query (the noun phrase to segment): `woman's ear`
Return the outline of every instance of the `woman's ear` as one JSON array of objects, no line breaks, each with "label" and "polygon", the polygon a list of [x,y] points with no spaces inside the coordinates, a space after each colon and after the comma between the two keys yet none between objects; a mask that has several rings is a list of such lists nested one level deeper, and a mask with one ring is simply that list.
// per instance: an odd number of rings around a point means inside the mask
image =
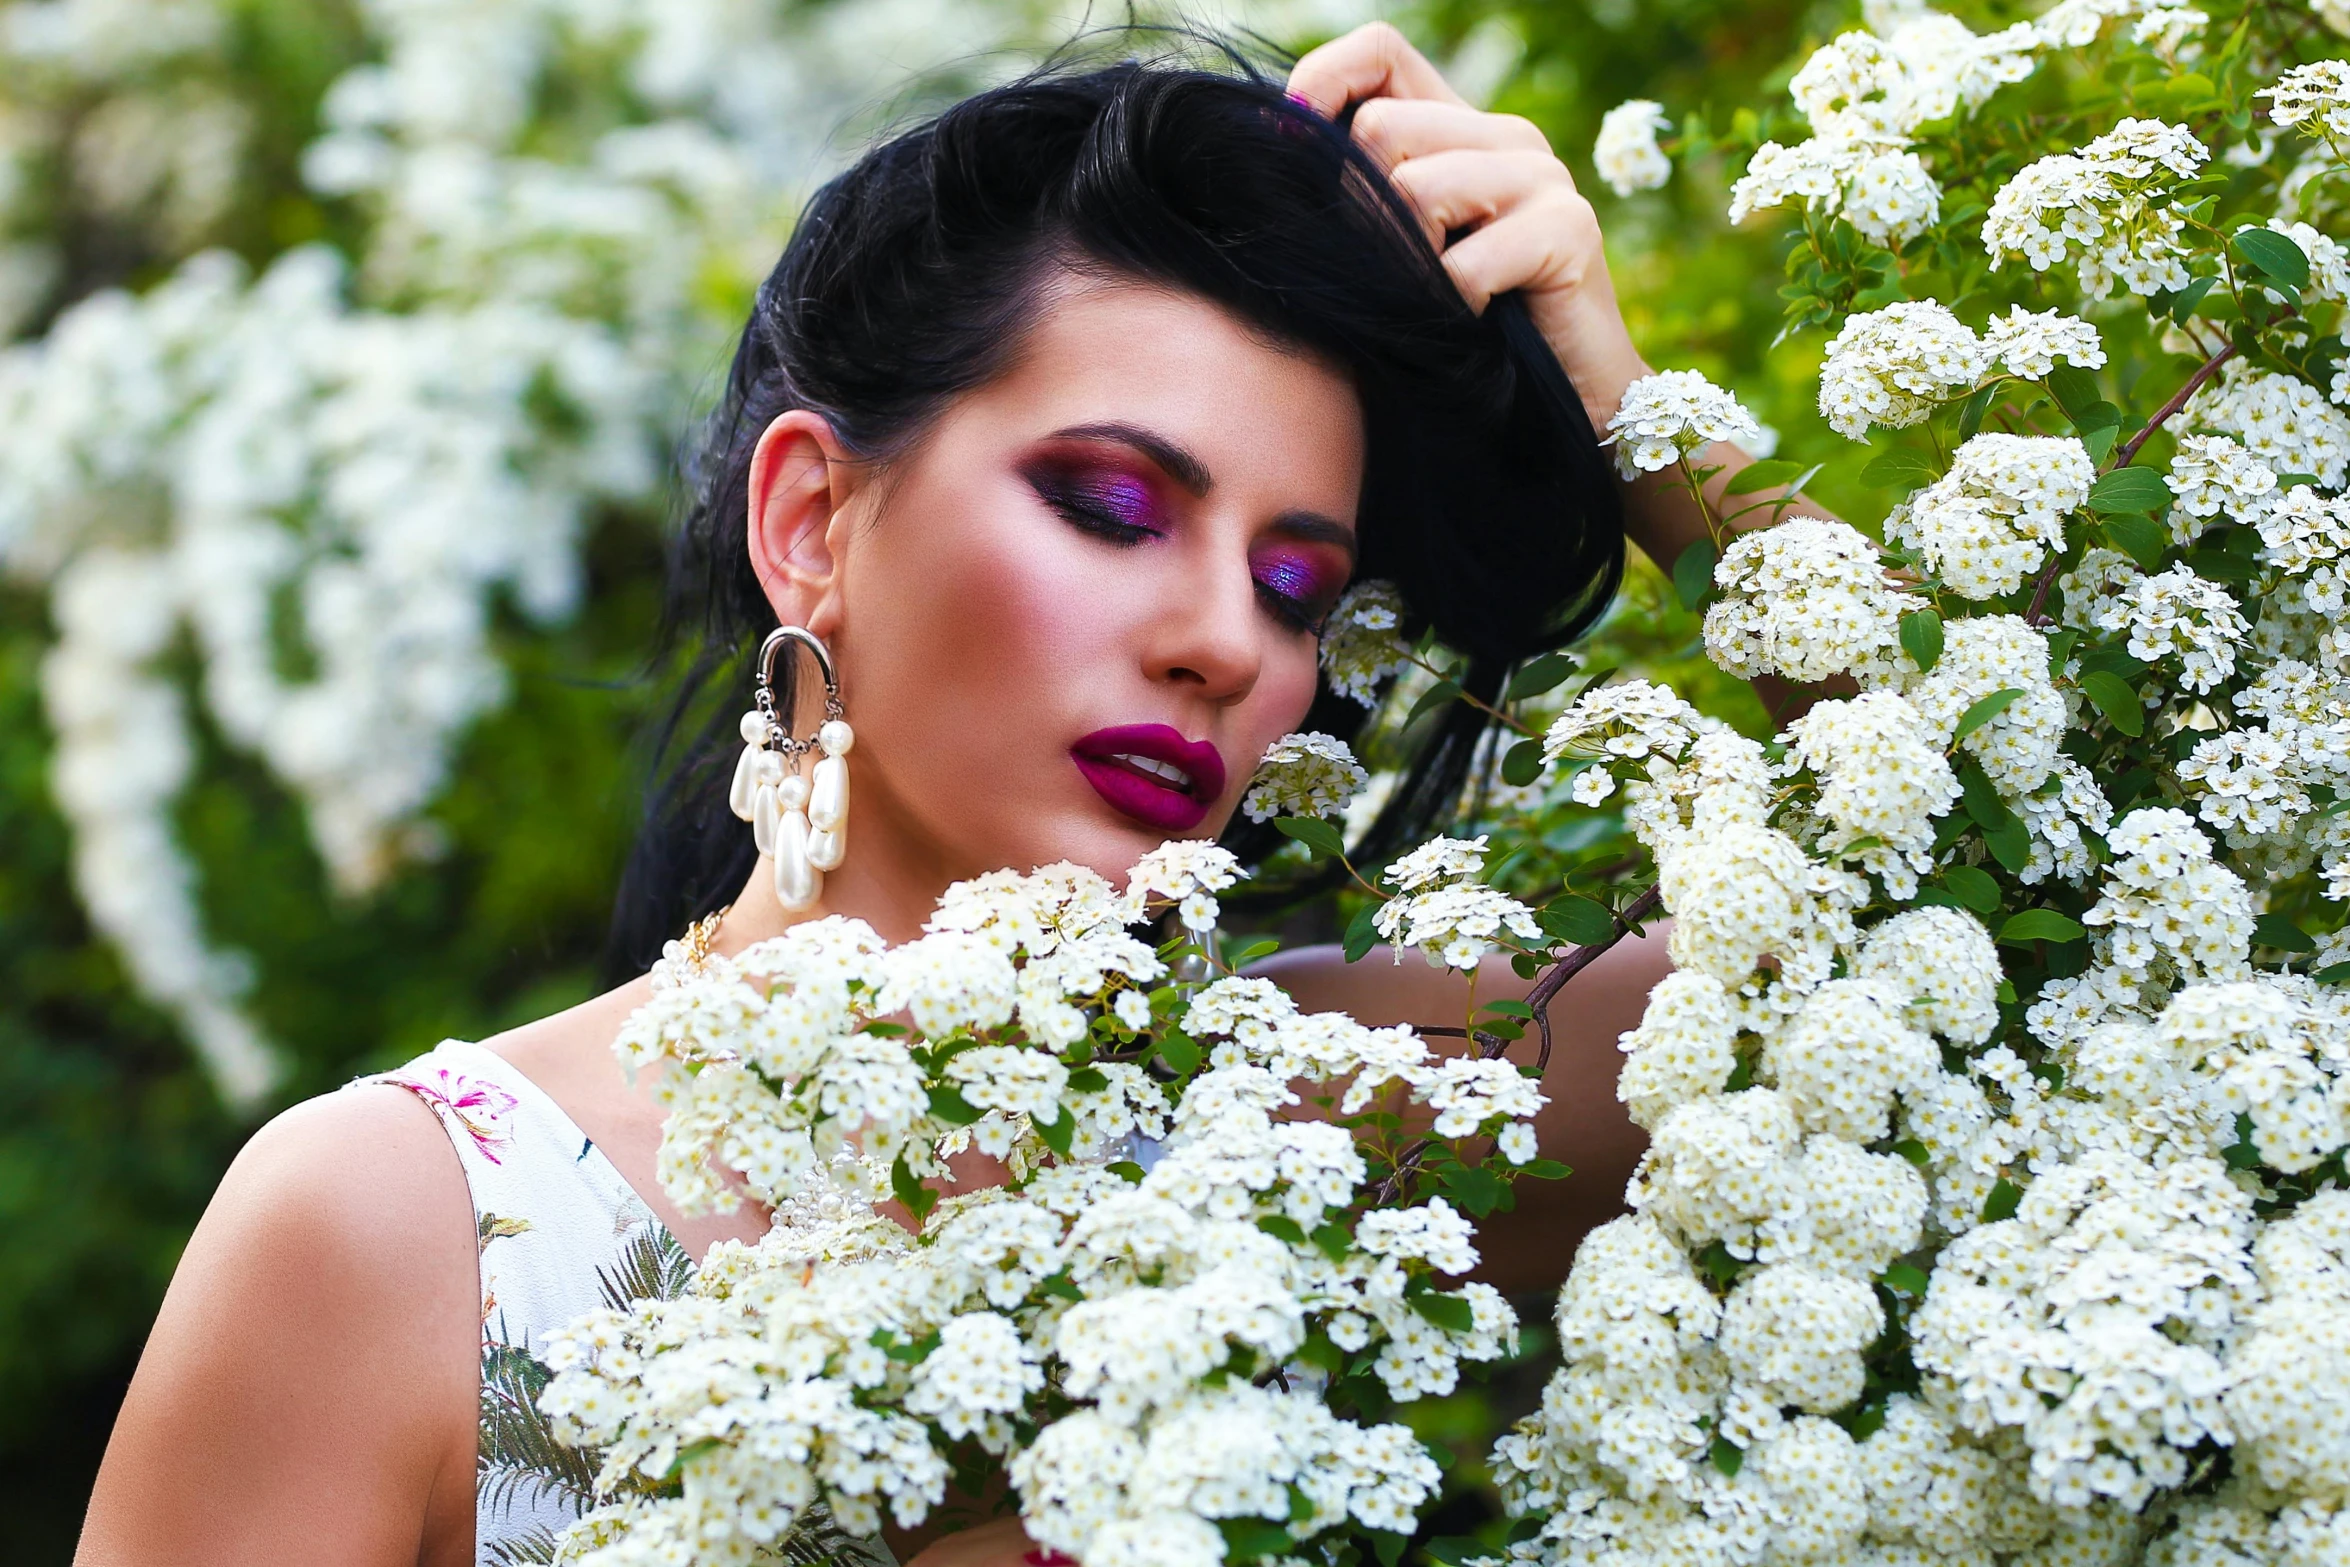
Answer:
[{"label": "woman's ear", "polygon": [[752,456],[748,489],[747,544],[752,567],[781,624],[802,625],[829,641],[839,632],[842,556],[849,539],[848,501],[862,474],[823,417],[803,408],[781,413],[762,434]]}]

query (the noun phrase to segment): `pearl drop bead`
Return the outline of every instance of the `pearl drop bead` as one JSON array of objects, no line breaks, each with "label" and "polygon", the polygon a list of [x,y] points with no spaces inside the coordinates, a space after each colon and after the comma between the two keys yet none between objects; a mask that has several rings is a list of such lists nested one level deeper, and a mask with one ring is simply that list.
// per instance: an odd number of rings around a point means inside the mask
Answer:
[{"label": "pearl drop bead", "polygon": [[767,718],[755,708],[744,713],[738,723],[738,731],[743,741],[749,745],[757,745],[763,741],[767,732]]},{"label": "pearl drop bead", "polygon": [[785,777],[777,787],[778,802],[785,811],[803,809],[810,798],[811,787],[808,779],[793,773]]},{"label": "pearl drop bead", "polygon": [[854,735],[851,726],[843,720],[827,720],[819,729],[816,738],[821,749],[829,756],[843,756],[851,750],[854,742]]}]

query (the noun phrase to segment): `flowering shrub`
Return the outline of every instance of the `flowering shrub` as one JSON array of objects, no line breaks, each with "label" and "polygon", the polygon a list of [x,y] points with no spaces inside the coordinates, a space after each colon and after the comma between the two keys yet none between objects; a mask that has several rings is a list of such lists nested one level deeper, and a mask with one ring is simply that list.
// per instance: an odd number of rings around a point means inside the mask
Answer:
[{"label": "flowering shrub", "polygon": [[2342,1208],[2350,1130],[2350,834],[2341,827],[2350,678],[2339,639],[2346,461],[2341,218],[2350,64],[2306,60],[2321,37],[2290,8],[2071,0],[1983,37],[1948,17],[1889,3],[1803,64],[1790,88],[1811,136],[1790,148],[1757,122],[1731,216],[1796,205],[1788,325],[1829,327],[1818,408],[1836,432],[1874,447],[1858,478],[1891,498],[1857,524],[1805,517],[1742,533],[1818,471],[1762,463],[1706,491],[1705,443],[1736,423],[1725,395],[1682,372],[1634,388],[1613,428],[1630,464],[1678,473],[1715,526],[1675,571],[1721,668],[1810,685],[1809,705],[1767,742],[1735,732],[1644,681],[1585,689],[1547,729],[1542,756],[1583,765],[1576,798],[1618,800],[1655,871],[1676,967],[1626,1040],[1621,1095],[1652,1141],[1622,1217],[1585,1241],[1557,1309],[1564,1367],[1498,1458],[1519,1523],[1508,1556],[1528,1563],[2321,1563],[2350,1554]]},{"label": "flowering shrub", "polygon": [[[1494,1359],[1515,1342],[1515,1315],[1491,1286],[1440,1284],[1475,1265],[1469,1216],[1498,1202],[1507,1171],[1532,1162],[1537,1089],[1518,1069],[1480,1053],[1440,1057],[1407,1028],[1369,1029],[1336,1014],[1305,1014],[1267,980],[1213,974],[1210,950],[1187,935],[1156,952],[1126,927],[1171,905],[1188,927],[1211,928],[1235,867],[1223,849],[1176,842],[1138,865],[1125,894],[1076,866],[994,875],[951,888],[919,940],[892,949],[858,921],[827,917],[723,959],[673,947],[616,1046],[629,1064],[668,1063],[673,1103],[660,1154],[665,1185],[695,1211],[732,1201],[723,1168],[778,1214],[760,1243],[719,1245],[685,1296],[593,1313],[552,1342],[544,1407],[563,1438],[601,1449],[600,1506],[567,1534],[563,1558],[601,1564],[747,1561],[798,1532],[920,1524],[958,1479],[1005,1469],[1034,1539],[1103,1567],[1207,1567],[1368,1541],[1390,1563],[1439,1481],[1438,1464],[1390,1410],[1455,1388],[1461,1362]],[[1422,898],[1459,890],[1478,853],[1440,840],[1397,877]],[[939,1198],[943,1158],[970,1147],[1005,1161],[1006,1184]],[[1328,1086],[1329,1119],[1284,1119],[1297,1079]],[[918,1224],[911,1232],[874,1209],[889,1193]]]}]

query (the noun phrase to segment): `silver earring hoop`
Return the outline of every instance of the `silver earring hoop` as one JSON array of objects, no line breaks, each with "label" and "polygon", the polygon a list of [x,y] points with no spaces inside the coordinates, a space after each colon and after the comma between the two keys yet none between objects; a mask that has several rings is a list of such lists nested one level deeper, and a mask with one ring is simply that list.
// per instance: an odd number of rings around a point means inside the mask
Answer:
[{"label": "silver earring hoop", "polygon": [[[772,860],[776,895],[786,910],[795,912],[813,906],[821,896],[824,873],[838,868],[845,855],[849,792],[846,757],[855,740],[845,716],[835,667],[824,641],[802,626],[780,626],[766,636],[757,655],[754,706],[743,714],[737,728],[745,744],[731,785],[729,803],[737,816],[751,823],[759,854]],[[810,738],[791,735],[788,709],[778,705],[779,659],[787,649],[811,654],[824,686],[824,717]],[[809,778],[799,775],[798,761],[813,753],[821,753]]]}]

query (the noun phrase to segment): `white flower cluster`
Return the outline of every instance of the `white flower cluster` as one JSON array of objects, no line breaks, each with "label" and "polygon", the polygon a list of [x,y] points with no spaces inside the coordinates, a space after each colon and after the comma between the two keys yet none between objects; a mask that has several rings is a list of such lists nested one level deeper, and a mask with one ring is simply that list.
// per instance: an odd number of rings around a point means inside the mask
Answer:
[{"label": "white flower cluster", "polygon": [[2196,693],[2210,692],[2234,672],[2237,650],[2251,629],[2232,595],[2222,585],[2205,579],[2181,564],[2157,574],[2138,577],[2117,591],[2096,616],[2098,629],[2127,633],[2127,647],[2132,656],[2148,662],[2167,661],[2176,664],[2182,685]]},{"label": "white flower cluster", "polygon": [[1436,838],[1395,861],[1383,876],[1400,894],[1381,905],[1374,916],[1374,928],[1381,939],[1394,944],[1398,963],[1405,949],[1420,949],[1431,966],[1473,970],[1490,950],[1507,943],[1538,950],[1542,932],[1531,909],[1477,878],[1484,867],[1486,837],[1468,840]]},{"label": "white flower cluster", "polygon": [[1952,592],[1976,601],[2015,592],[2052,551],[2064,548],[2063,517],[2084,505],[2096,475],[2094,464],[2078,439],[1980,433],[1958,448],[1948,475],[1910,496],[1885,522],[1887,542],[1910,546]]},{"label": "white flower cluster", "polygon": [[1260,759],[1258,771],[1242,801],[1242,812],[1253,822],[1284,816],[1325,817],[1342,814],[1368,783],[1368,774],[1345,743],[1327,734],[1309,732],[1286,735],[1272,742]]},{"label": "white flower cluster", "polygon": [[[569,1532],[562,1559],[602,1566],[765,1559],[817,1504],[851,1535],[920,1522],[944,1495],[954,1444],[968,1441],[1005,1462],[1032,1537],[1089,1562],[1215,1567],[1227,1553],[1219,1522],[1253,1519],[1298,1541],[1343,1525],[1407,1533],[1437,1486],[1438,1467],[1406,1428],[1341,1420],[1311,1388],[1262,1385],[1303,1353],[1352,1355],[1399,1402],[1451,1392],[1463,1363],[1504,1354],[1516,1319],[1489,1286],[1439,1287],[1477,1263],[1470,1223],[1443,1200],[1362,1208],[1368,1165],[1343,1126],[1285,1118],[1297,1079],[1330,1084],[1350,1115],[1391,1093],[1428,1109],[1434,1137],[1496,1136],[1524,1163],[1541,1093],[1507,1062],[1436,1055],[1406,1028],[1369,1029],[1337,1014],[1305,1014],[1263,979],[1222,978],[1179,1003],[1182,1029],[1211,1056],[1174,1103],[1132,1060],[1090,1058],[1037,1024],[1055,1006],[1080,1008],[1105,1046],[1150,1028],[1163,963],[1119,928],[1133,908],[1091,873],[1060,866],[957,885],[920,939],[893,949],[856,922],[830,917],[725,958],[672,951],[617,1047],[631,1067],[665,1060],[676,1101],[661,1152],[664,1183],[689,1210],[725,1199],[720,1163],[777,1206],[777,1223],[758,1244],[721,1243],[684,1297],[595,1313],[553,1339],[546,1407],[566,1440],[600,1449],[599,1506]],[[973,1140],[1009,1162],[1012,1183],[939,1200],[912,1232],[875,1213],[876,1192],[943,1171],[939,1156]],[[1469,844],[1429,851],[1400,878],[1431,890],[1476,861]],[[1190,845],[1169,845],[1133,883],[1163,887]],[[1165,1139],[1147,1173],[1120,1158],[1136,1136]]]},{"label": "white flower cluster", "polygon": [[1700,372],[1663,370],[1630,383],[1607,427],[1609,440],[1615,444],[1618,470],[1627,479],[1666,468],[1695,456],[1715,441],[1755,443],[1760,440],[1760,429],[1752,415],[1731,394],[1711,384]]},{"label": "white flower cluster", "polygon": [[[50,587],[59,639],[43,664],[56,799],[74,829],[75,880],[98,927],[118,943],[142,989],[173,1011],[230,1099],[251,1103],[274,1081],[275,1058],[240,1008],[241,963],[208,943],[170,817],[192,767],[189,697],[173,674],[178,635],[189,635],[204,666],[194,691],[225,738],[261,759],[300,801],[333,882],[357,894],[429,841],[415,818],[443,784],[456,734],[504,695],[504,673],[491,648],[490,596],[502,589],[541,623],[569,613],[577,594],[576,531],[591,503],[642,491],[653,472],[638,418],[642,377],[601,327],[502,303],[394,317],[350,307],[335,257],[310,248],[285,255],[257,282],[221,253],[200,257],[145,297],[101,293],[73,307],[41,342],[0,354],[0,566]],[[284,647],[306,649],[310,670],[289,677]],[[541,405],[568,408],[574,428],[558,434]]]},{"label": "white flower cluster", "polygon": [[2251,369],[2234,360],[2190,398],[2183,412],[2190,424],[2233,438],[2275,473],[2314,475],[2324,489],[2339,490],[2350,480],[2350,416],[2329,405],[2324,395],[2304,381],[2278,371]]},{"label": "white flower cluster", "polygon": [[1739,675],[1775,674],[1812,683],[1877,665],[1897,647],[1900,617],[1926,602],[1888,580],[1876,545],[1846,523],[1801,516],[1740,536],[1724,553],[1714,575],[1721,597],[1707,610],[1703,632],[1708,652],[1721,667]]},{"label": "white flower cluster", "polygon": [[1828,859],[1854,857],[1883,880],[1891,896],[1907,899],[1915,893],[1917,874],[1931,868],[1935,820],[1959,798],[1960,789],[1933,721],[1918,707],[1891,692],[1870,692],[1850,700],[1820,702],[1789,726],[1788,773],[1808,769],[1819,783],[1817,810],[1834,827],[1816,846]]},{"label": "white flower cluster", "polygon": [[1400,634],[1404,601],[1391,583],[1369,579],[1349,586],[1325,621],[1319,647],[1320,669],[1333,690],[1367,707],[1377,704],[1385,681],[1410,665],[1410,650]]},{"label": "white flower cluster", "polygon": [[1832,428],[1858,441],[1873,427],[1906,427],[1922,421],[1944,402],[1973,390],[1995,367],[2024,380],[2044,379],[2058,359],[2085,370],[2102,366],[2107,358],[2094,326],[2056,311],[2030,312],[2013,306],[2005,318],[1994,318],[1980,338],[1937,301],[1902,301],[1884,309],[1850,315],[1830,343],[1821,373],[1819,409]]},{"label": "white flower cluster", "polygon": [[2141,296],[2187,286],[2185,227],[2174,200],[2176,186],[2197,176],[2210,154],[2186,127],[2133,117],[2073,153],[2050,155],[2028,165],[1994,195],[1981,238],[1994,264],[2019,255],[2037,272],[2069,258],[2078,261],[2081,288],[2092,297],[2104,297],[2117,283]]},{"label": "white flower cluster", "polygon": [[1659,132],[1671,128],[1660,102],[1636,98],[1616,105],[1604,114],[1593,148],[1593,163],[1602,180],[1620,197],[1660,187],[1670,178],[1672,164],[1657,142]]},{"label": "white flower cluster", "polygon": [[1758,148],[1731,192],[1730,221],[1798,199],[1818,211],[1840,216],[1873,243],[1897,246],[1930,226],[1939,216],[1941,190],[1908,144],[1919,127],[1981,104],[2000,86],[2031,75],[2038,40],[2029,24],[2017,24],[1995,34],[1979,37],[1951,16],[1918,8],[1900,10],[1881,24],[1882,35],[1849,31],[1812,54],[1788,84],[1791,95],[1811,125],[1813,136],[1792,148],[1770,141]]},{"label": "white flower cluster", "polygon": [[2256,96],[2268,97],[2270,119],[2284,127],[2307,127],[2308,133],[2339,143],[2350,143],[2350,62],[2336,59],[2301,65],[2286,71],[2273,85]]}]

